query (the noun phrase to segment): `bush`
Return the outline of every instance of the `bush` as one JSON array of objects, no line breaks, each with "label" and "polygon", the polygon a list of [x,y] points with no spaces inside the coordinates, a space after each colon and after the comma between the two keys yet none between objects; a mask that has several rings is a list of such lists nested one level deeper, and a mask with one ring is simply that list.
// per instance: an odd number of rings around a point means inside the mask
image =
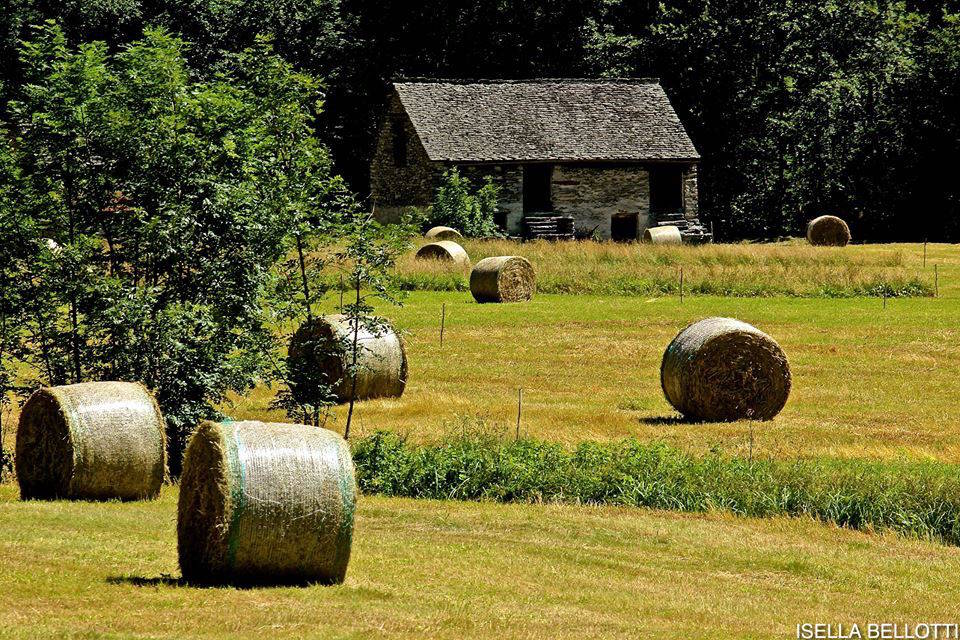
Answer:
[{"label": "bush", "polygon": [[491,237],[501,235],[493,219],[499,199],[499,189],[488,177],[482,187],[473,192],[469,179],[461,176],[458,170],[454,168],[444,173],[443,182],[437,191],[429,214],[430,226],[448,226],[456,229],[467,237]]},{"label": "bush", "polygon": [[468,431],[432,445],[414,447],[395,434],[382,431],[355,443],[353,450],[359,486],[366,493],[421,498],[537,503],[541,502],[624,505],[691,512],[722,510],[748,517],[805,516],[851,529],[886,530],[960,545],[960,470],[953,465],[839,460],[755,461],[715,454],[699,458],[660,443],[645,443],[632,439],[609,443],[584,442],[571,451],[558,444],[529,439],[505,440],[484,432]]}]

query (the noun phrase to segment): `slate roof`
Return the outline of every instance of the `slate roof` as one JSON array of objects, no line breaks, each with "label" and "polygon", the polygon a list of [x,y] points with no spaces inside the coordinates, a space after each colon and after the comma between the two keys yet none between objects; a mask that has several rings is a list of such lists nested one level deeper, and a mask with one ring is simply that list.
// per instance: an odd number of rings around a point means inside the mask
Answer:
[{"label": "slate roof", "polygon": [[629,161],[698,159],[699,155],[657,80],[643,79],[606,80],[544,79],[525,81],[406,81],[394,83],[394,87],[431,160],[461,162],[511,161]]}]

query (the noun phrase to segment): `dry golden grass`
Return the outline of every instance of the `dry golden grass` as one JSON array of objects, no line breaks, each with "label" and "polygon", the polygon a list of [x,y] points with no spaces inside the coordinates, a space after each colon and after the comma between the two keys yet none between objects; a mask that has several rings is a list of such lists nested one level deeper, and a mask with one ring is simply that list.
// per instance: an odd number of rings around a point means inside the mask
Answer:
[{"label": "dry golden grass", "polygon": [[955,622],[960,615],[960,549],[836,529],[804,520],[753,520],[714,515],[696,517],[633,509],[530,506],[421,501],[364,497],[359,501],[352,559],[344,585],[331,587],[243,589],[225,588],[199,589],[179,584],[173,521],[178,491],[168,487],[156,502],[124,503],[16,502],[14,487],[0,487],[0,552],[5,562],[0,577],[0,638],[48,638],[458,638],[785,638],[794,637],[799,622]]},{"label": "dry golden grass", "polygon": [[[863,245],[844,248],[814,247],[801,240],[768,244],[723,244],[696,246],[670,246],[585,242],[552,243],[548,242],[519,243],[508,241],[463,240],[463,244],[474,263],[485,257],[500,255],[522,255],[536,266],[540,290],[549,293],[588,293],[608,295],[651,295],[676,292],[679,287],[679,272],[683,268],[685,293],[707,295],[841,297],[888,294],[925,295],[933,290],[932,273],[920,273],[911,259],[918,245]],[[398,272],[408,288],[426,290],[466,289],[466,270],[453,269],[439,261],[417,260],[411,252],[398,262]]]}]

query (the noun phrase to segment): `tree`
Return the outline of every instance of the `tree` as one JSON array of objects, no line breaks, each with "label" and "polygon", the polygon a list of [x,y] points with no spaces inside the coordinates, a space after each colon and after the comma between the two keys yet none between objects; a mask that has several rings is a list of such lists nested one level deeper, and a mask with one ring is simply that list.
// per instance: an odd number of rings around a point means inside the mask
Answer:
[{"label": "tree", "polygon": [[329,174],[329,158],[309,128],[319,107],[319,85],[276,57],[265,40],[250,50],[225,58],[210,80],[198,80],[183,55],[189,45],[161,30],[152,30],[123,51],[112,55],[99,42],[70,49],[59,27],[47,24],[22,51],[27,81],[10,104],[16,140],[11,146],[18,179],[17,197],[32,225],[30,246],[40,247],[24,273],[31,288],[23,314],[32,349],[24,356],[46,385],[101,379],[140,380],[154,391],[167,419],[172,471],[177,471],[186,435],[200,419],[213,417],[229,392],[244,392],[268,372],[274,338],[262,308],[271,271],[308,225],[321,232],[330,213],[322,198],[343,184]]}]

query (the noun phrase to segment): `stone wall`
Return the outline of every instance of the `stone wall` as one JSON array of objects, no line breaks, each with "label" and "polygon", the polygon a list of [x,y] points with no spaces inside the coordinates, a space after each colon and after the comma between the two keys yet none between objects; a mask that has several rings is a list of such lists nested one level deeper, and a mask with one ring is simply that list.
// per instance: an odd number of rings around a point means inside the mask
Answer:
[{"label": "stone wall", "polygon": [[684,170],[682,179],[684,214],[687,220],[692,220],[698,217],[699,212],[698,207],[698,165],[692,164]]},{"label": "stone wall", "polygon": [[[443,167],[431,162],[409,118],[403,109],[398,97],[395,93],[390,99],[388,109],[381,127],[371,167],[371,198],[375,208],[376,217],[383,222],[394,222],[406,207],[427,207],[432,201],[438,174],[442,173]],[[394,147],[394,121],[401,122],[407,142],[406,165],[401,167],[396,166],[393,153]]]},{"label": "stone wall", "polygon": [[611,234],[611,217],[617,214],[638,213],[638,235],[642,236],[643,232],[651,223],[649,209],[649,174],[646,168],[638,165],[612,166],[596,165],[554,165],[552,187],[553,208],[556,214],[571,215],[579,232],[587,232],[595,230],[595,234],[602,238],[609,239]]}]

